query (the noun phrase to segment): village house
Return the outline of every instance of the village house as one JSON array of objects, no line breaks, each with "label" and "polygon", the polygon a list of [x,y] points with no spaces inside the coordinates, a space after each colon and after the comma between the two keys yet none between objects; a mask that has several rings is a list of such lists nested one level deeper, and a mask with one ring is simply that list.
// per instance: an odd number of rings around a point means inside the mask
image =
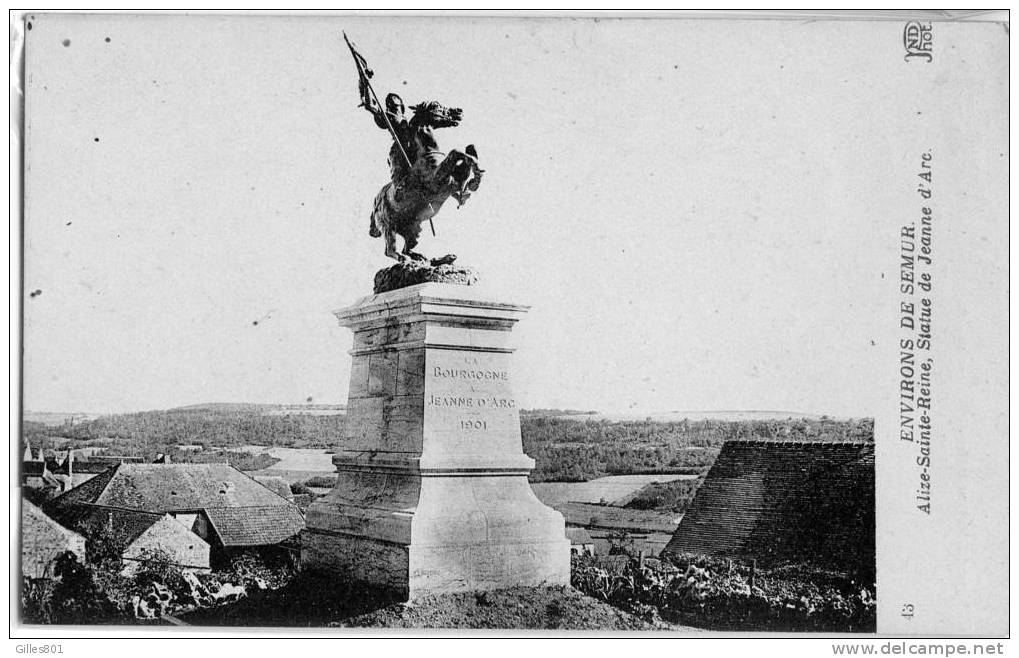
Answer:
[{"label": "village house", "polygon": [[23,577],[34,578],[54,578],[53,567],[54,561],[61,555],[67,552],[74,554],[80,561],[85,559],[86,541],[83,536],[66,528],[45,514],[41,509],[23,498],[21,506],[21,570]]},{"label": "village house", "polygon": [[148,560],[158,556],[168,559],[172,564],[189,571],[208,571],[210,567],[210,545],[172,515],[93,506],[69,506],[61,509],[59,518],[64,524],[77,530],[87,537],[102,537],[118,549],[123,563],[123,575],[130,575]]},{"label": "village house", "polygon": [[150,464],[120,463],[52,501],[45,508],[57,518],[75,518],[92,514],[98,509],[168,515],[210,545],[210,563],[213,568],[227,563],[236,553],[256,551],[266,556],[286,554],[299,548],[297,543],[300,531],[304,528],[304,518],[296,505],[227,464]]},{"label": "village house", "polygon": [[741,560],[767,566],[786,564],[809,564],[838,571],[861,570],[872,574],[875,567],[875,516],[874,443],[870,442],[804,442],[755,440],[726,442],[663,553],[705,555]]}]

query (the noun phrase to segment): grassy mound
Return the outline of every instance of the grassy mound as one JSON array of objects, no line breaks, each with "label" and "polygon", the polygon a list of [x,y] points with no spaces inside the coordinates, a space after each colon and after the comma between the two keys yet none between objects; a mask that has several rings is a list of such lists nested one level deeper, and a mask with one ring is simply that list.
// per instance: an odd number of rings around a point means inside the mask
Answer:
[{"label": "grassy mound", "polygon": [[332,625],[350,627],[421,628],[440,629],[552,629],[575,630],[618,630],[633,631],[666,629],[673,628],[662,624],[652,625],[631,614],[587,596],[569,587],[516,587],[503,590],[449,594],[427,597],[410,604],[397,603],[375,611],[350,618]]}]

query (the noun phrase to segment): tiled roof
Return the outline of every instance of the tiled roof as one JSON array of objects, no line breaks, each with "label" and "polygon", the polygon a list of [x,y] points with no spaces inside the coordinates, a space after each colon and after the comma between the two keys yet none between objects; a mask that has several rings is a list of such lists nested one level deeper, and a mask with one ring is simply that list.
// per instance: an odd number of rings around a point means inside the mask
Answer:
[{"label": "tiled roof", "polygon": [[83,503],[153,512],[182,511],[227,507],[285,506],[292,504],[228,464],[152,464],[122,463],[98,475],[55,500],[53,504]]},{"label": "tiled roof", "polygon": [[664,553],[690,553],[758,561],[763,565],[786,563],[808,563],[840,569],[873,568],[875,556],[874,443],[824,442],[732,441],[725,443]]},{"label": "tiled roof", "polygon": [[100,532],[103,527],[108,525],[112,532],[112,538],[122,546],[127,546],[165,515],[114,508],[106,508],[89,505],[75,505],[58,508],[54,516],[62,523],[87,536]]},{"label": "tiled roof", "polygon": [[167,512],[204,512],[223,546],[253,546],[274,544],[298,534],[304,527],[304,519],[298,507],[227,464],[145,464],[123,463],[107,470],[52,501],[46,509],[57,518],[84,514],[77,508],[86,507],[102,510],[114,509],[154,514],[157,519]]},{"label": "tiled roof", "polygon": [[289,504],[281,506],[215,508],[204,509],[222,544],[226,546],[253,546],[277,544],[298,534],[305,526],[305,520],[296,505]]},{"label": "tiled roof", "polygon": [[37,577],[49,574],[51,563],[61,552],[69,550],[83,559],[85,554],[85,541],[84,537],[61,525],[55,520],[49,517],[39,508],[27,501],[22,500],[21,528],[20,534],[22,546],[22,574]]}]

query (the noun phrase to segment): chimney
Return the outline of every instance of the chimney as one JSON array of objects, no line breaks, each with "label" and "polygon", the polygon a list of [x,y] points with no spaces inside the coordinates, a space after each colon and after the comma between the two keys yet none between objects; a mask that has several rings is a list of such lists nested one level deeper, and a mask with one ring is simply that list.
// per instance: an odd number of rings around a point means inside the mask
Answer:
[{"label": "chimney", "polygon": [[65,463],[66,467],[66,472],[68,479],[68,485],[73,487],[73,470],[74,450],[69,448],[68,451]]}]

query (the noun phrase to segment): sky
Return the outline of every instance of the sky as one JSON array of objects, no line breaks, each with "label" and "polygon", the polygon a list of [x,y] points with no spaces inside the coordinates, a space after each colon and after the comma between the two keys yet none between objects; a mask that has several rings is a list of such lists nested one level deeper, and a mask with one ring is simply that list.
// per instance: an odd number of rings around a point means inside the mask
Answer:
[{"label": "sky", "polygon": [[533,306],[516,329],[519,406],[572,408],[636,414],[672,410],[789,410],[850,416],[872,415],[882,399],[874,384],[894,350],[897,227],[913,207],[914,170],[925,136],[949,120],[932,110],[960,97],[981,98],[964,60],[951,69],[904,64],[899,22],[289,17],[36,15],[26,39],[26,156],[24,230],[24,405],[31,410],[117,412],[209,402],[342,403],[346,399],[351,338],[330,313],[370,293],[374,271],[389,265],[381,241],[367,236],[372,200],[387,178],[388,138],[358,106],[355,68],[340,35],[344,29],[374,69],[377,92],[399,92],[408,104],[434,99],[465,110],[461,126],[437,132],[441,148],[475,145],[486,173],[481,188],[462,209],[446,205],[420,246],[427,255],[457,254],[498,298]]}]

